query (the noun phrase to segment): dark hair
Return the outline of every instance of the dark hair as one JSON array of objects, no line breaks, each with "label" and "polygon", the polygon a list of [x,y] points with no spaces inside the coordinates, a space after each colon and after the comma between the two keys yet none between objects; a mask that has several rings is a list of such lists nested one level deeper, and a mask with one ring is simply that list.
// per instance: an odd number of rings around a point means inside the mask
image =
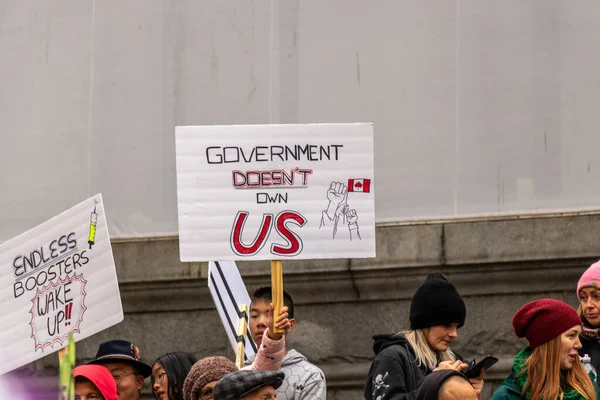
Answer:
[{"label": "dark hair", "polygon": [[[254,291],[251,297],[251,304],[258,300],[263,300],[269,303],[272,302],[272,289],[269,285],[265,287],[262,287]],[[294,318],[294,303],[291,296],[285,291],[283,291],[284,305],[288,307],[288,315],[290,319]]]},{"label": "dark hair", "polygon": [[86,377],[81,375],[74,378],[74,384],[83,384],[87,383],[92,385],[97,392],[101,397],[101,399],[105,399],[104,395],[102,392],[96,385],[93,381]]},{"label": "dark hair", "polygon": [[74,382],[75,383],[91,383],[95,388],[95,384],[89,379],[84,376],[78,375],[80,376],[75,377]]},{"label": "dark hair", "polygon": [[[172,352],[159,357],[155,360],[154,364],[158,363],[162,365],[168,379],[168,396],[169,400],[184,400],[183,389],[184,381],[192,366],[198,360],[193,354],[185,352]],[[154,379],[152,376],[151,381],[151,388],[154,384]],[[153,390],[154,397],[156,397]]]}]

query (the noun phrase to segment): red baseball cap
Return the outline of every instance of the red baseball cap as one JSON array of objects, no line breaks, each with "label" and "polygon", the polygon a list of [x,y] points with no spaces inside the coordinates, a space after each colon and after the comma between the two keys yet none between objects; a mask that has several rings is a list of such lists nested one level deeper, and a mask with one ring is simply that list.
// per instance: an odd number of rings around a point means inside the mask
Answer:
[{"label": "red baseball cap", "polygon": [[116,383],[110,372],[106,367],[99,365],[82,365],[74,368],[74,376],[75,378],[79,376],[85,377],[93,383],[103,396],[105,400],[118,400]]}]

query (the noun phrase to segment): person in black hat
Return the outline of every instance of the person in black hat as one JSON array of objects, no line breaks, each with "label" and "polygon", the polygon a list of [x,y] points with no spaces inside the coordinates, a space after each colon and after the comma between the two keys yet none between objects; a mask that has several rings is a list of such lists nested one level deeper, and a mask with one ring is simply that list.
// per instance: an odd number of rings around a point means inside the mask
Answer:
[{"label": "person in black hat", "polygon": [[431,373],[424,379],[418,391],[417,400],[477,400],[478,398],[476,391],[466,376],[455,370],[440,370]]},{"label": "person in black hat", "polygon": [[255,400],[276,399],[276,391],[282,384],[285,375],[283,372],[265,371],[256,371],[240,370],[225,375],[216,385],[214,389],[214,400]]},{"label": "person in black hat", "polygon": [[93,364],[104,365],[111,373],[117,385],[118,394],[119,400],[139,400],[140,392],[143,386],[144,379],[151,375],[152,368],[141,360],[138,347],[126,340],[110,340],[100,344],[95,358],[87,364]]},{"label": "person in black hat", "polygon": [[[414,399],[424,377],[434,371],[448,369],[459,371],[468,366],[450,350],[450,345],[457,336],[458,329],[464,325],[466,314],[465,303],[456,289],[441,273],[431,273],[416,291],[411,302],[410,313],[410,329],[393,335],[387,334],[375,335],[373,347],[375,354],[365,385],[364,394],[366,400],[393,399]],[[483,375],[470,381],[479,395],[483,387]]]}]

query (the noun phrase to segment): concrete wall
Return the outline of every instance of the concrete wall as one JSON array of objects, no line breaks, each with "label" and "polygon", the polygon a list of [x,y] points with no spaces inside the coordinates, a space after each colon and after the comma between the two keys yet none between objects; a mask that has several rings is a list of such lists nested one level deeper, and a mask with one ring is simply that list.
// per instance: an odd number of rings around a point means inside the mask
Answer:
[{"label": "concrete wall", "polygon": [[[514,336],[511,323],[514,312],[527,301],[547,296],[557,298],[576,306],[575,288],[578,277],[589,264],[600,257],[597,232],[600,225],[600,214],[588,214],[490,220],[470,220],[448,223],[379,226],[377,233],[377,258],[369,260],[342,260],[291,262],[284,264],[284,284],[297,303],[297,328],[290,336],[290,344],[325,371],[328,381],[329,399],[361,399],[363,382],[372,357],[371,336],[376,333],[395,332],[407,328],[410,302],[413,293],[429,272],[442,271],[457,287],[467,304],[467,322],[460,332],[454,349],[467,358],[479,358],[488,354],[496,355],[501,360],[490,372],[485,389],[488,393],[508,374],[513,357],[525,343]],[[115,241],[114,249],[125,313],[125,322],[79,343],[77,349],[79,363],[92,358],[100,341],[115,338],[126,338],[141,346],[142,356],[151,360],[168,351],[181,350],[191,351],[199,357],[218,354],[234,358],[207,288],[205,264],[180,264],[176,237],[159,240],[133,241]],[[266,262],[239,263],[248,289],[269,283],[270,268]],[[29,371],[53,373],[57,357],[49,356],[27,367]]]},{"label": "concrete wall", "polygon": [[11,238],[95,194],[103,192],[111,237],[145,237],[177,232],[174,127],[180,125],[339,122],[374,122],[375,134],[376,214],[378,221],[387,221],[556,210],[598,208],[600,170],[596,154],[600,144],[599,117],[600,5],[597,1],[523,0],[484,1],[462,0],[399,1],[395,0],[176,0],[0,0],[0,133],[0,170],[11,172],[0,175],[0,242]]}]

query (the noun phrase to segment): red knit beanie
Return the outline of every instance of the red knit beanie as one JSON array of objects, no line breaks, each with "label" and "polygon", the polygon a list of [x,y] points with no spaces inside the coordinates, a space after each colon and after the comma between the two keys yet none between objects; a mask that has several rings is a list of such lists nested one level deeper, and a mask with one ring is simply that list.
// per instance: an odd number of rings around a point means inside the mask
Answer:
[{"label": "red knit beanie", "polygon": [[577,312],[569,305],[561,301],[553,299],[541,299],[526,304],[519,309],[513,318],[513,325],[516,335],[521,338],[525,337],[528,341],[532,350],[541,345],[560,335],[574,326],[582,324]]}]

